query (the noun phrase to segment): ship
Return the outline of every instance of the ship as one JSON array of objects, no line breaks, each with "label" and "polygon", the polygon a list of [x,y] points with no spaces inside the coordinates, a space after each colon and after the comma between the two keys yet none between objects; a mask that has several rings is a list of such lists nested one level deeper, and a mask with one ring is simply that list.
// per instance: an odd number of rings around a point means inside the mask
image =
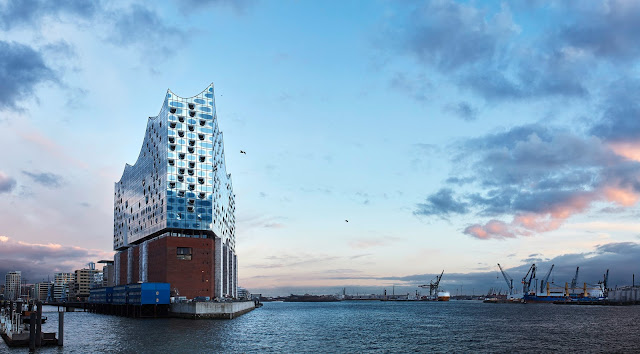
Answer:
[{"label": "ship", "polygon": [[285,302],[334,302],[341,301],[339,298],[333,295],[309,295],[311,294],[297,295],[292,294],[282,300]]},{"label": "ship", "polygon": [[450,294],[449,292],[439,288],[439,285],[444,272],[444,269],[441,274],[435,277],[435,279],[431,280],[429,284],[421,285],[418,287],[423,288],[429,288],[429,296],[422,296],[419,300],[426,301],[450,301]]},{"label": "ship", "polygon": [[537,265],[533,264],[523,279],[523,302],[528,303],[597,303],[606,301],[606,288],[608,277],[608,270],[604,277],[604,281],[598,282],[598,285],[589,285],[585,282],[581,288],[577,282],[579,271],[579,267],[576,268],[576,273],[570,284],[566,281],[563,287],[548,281],[550,275],[554,266],[553,264],[545,277],[541,279],[540,287],[538,288],[536,279],[535,287],[531,287],[532,281],[535,277]]}]

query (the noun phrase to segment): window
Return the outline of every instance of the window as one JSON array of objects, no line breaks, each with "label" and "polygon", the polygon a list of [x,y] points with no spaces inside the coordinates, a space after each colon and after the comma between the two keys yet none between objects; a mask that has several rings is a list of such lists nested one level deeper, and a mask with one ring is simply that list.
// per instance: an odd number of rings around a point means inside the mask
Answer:
[{"label": "window", "polygon": [[205,126],[206,121],[201,119],[199,122],[201,126]]},{"label": "window", "polygon": [[170,113],[176,113],[176,108],[171,107],[170,109]]},{"label": "window", "polygon": [[198,136],[199,140],[203,141],[204,139],[204,134],[198,134]]},{"label": "window", "polygon": [[178,119],[181,123],[184,122],[185,118],[183,116],[179,116]]},{"label": "window", "polygon": [[195,109],[195,105],[193,103],[189,103],[188,106],[190,110],[191,110]]},{"label": "window", "polygon": [[205,156],[199,156],[199,161],[201,162],[205,162]]},{"label": "window", "polygon": [[196,112],[194,111],[190,111],[189,114],[191,117],[194,117]]},{"label": "window", "polygon": [[181,260],[191,260],[192,258],[192,248],[188,247],[177,247],[177,258]]}]

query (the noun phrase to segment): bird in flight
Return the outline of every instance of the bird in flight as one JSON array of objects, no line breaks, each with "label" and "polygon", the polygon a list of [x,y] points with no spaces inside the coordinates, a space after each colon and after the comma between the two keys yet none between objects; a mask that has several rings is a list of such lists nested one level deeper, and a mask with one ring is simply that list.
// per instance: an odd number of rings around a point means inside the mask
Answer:
[{"label": "bird in flight", "polygon": [[245,154],[246,156],[246,152],[242,150],[240,150],[241,155],[242,154]]},{"label": "bird in flight", "polygon": [[345,219],[345,223],[346,221],[348,224],[349,221]]}]

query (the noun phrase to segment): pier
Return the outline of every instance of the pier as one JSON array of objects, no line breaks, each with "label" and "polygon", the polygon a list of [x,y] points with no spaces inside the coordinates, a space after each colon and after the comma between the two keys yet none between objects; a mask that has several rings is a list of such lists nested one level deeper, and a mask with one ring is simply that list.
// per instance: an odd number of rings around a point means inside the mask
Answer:
[{"label": "pier", "polygon": [[[33,351],[36,347],[52,345],[63,345],[64,312],[59,312],[59,334],[56,339],[56,333],[48,333],[42,332],[42,324],[44,320],[42,316],[42,303],[39,301],[28,304],[28,311],[24,310],[23,302],[19,301],[15,302],[12,301],[8,302],[3,302],[0,311],[0,335],[8,347],[28,347]],[[36,310],[32,311],[35,305]]]}]

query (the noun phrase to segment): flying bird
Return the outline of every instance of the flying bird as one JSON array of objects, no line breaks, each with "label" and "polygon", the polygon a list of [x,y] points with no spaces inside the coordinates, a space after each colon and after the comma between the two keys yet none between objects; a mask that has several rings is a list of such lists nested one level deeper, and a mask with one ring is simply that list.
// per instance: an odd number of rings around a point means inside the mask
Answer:
[{"label": "flying bird", "polygon": [[246,156],[246,152],[242,150],[240,150],[241,155],[242,154],[245,154]]},{"label": "flying bird", "polygon": [[348,224],[349,221],[345,219],[345,223],[346,221]]}]

